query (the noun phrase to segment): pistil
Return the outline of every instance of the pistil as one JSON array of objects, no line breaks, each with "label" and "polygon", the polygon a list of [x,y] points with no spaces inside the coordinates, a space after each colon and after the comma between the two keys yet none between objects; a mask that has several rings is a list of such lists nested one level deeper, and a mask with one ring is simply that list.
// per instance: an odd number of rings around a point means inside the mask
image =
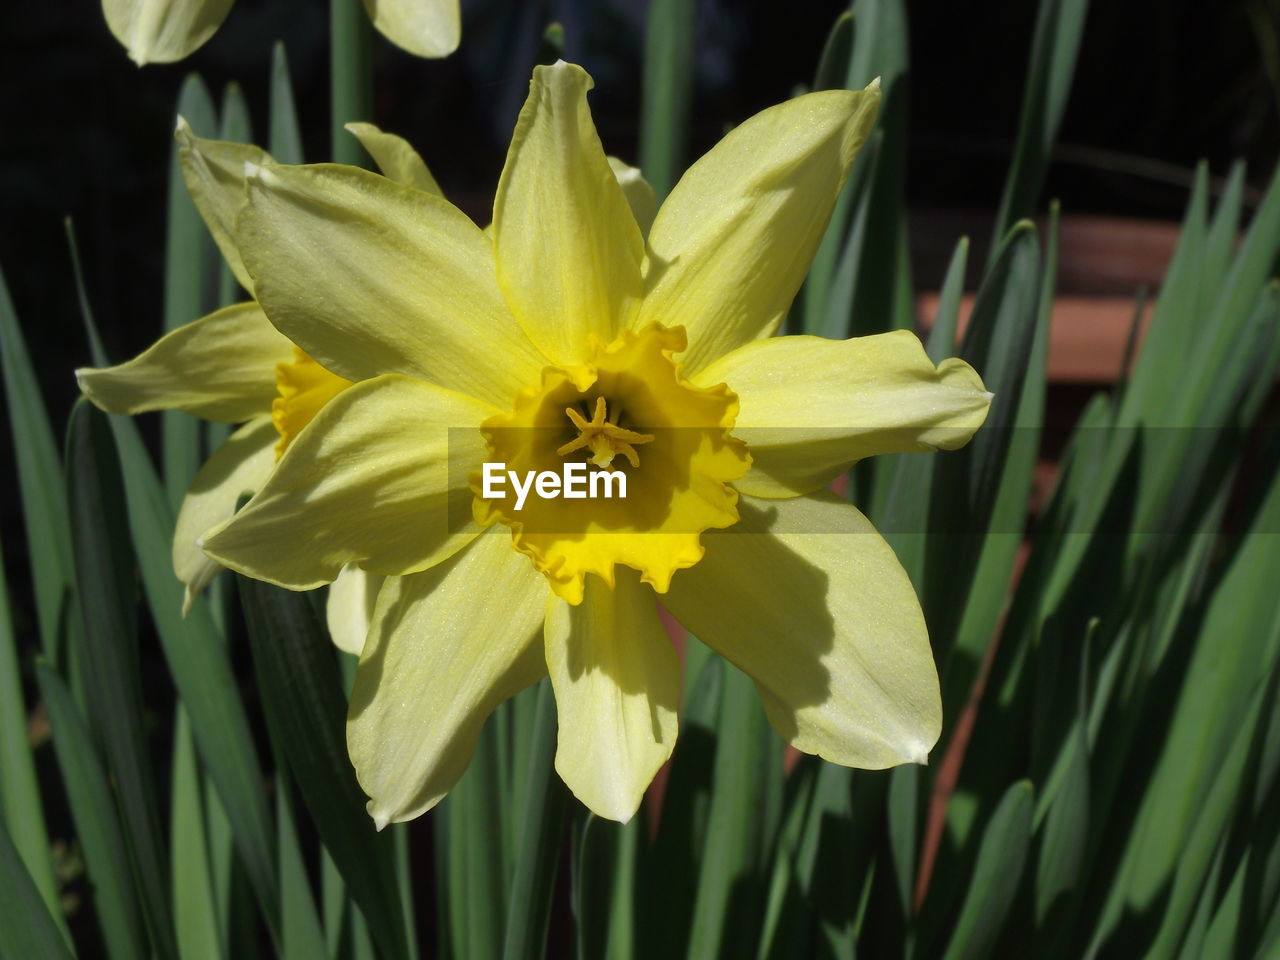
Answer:
[{"label": "pistil", "polygon": [[635,446],[654,441],[654,435],[641,433],[623,428],[617,425],[619,410],[616,404],[612,416],[607,416],[607,400],[601,395],[596,400],[592,418],[589,422],[573,407],[566,408],[566,414],[579,433],[578,437],[557,448],[557,454],[563,456],[585,447],[591,450],[590,462],[601,468],[608,468],[616,456],[623,454],[633,468],[640,466]]}]

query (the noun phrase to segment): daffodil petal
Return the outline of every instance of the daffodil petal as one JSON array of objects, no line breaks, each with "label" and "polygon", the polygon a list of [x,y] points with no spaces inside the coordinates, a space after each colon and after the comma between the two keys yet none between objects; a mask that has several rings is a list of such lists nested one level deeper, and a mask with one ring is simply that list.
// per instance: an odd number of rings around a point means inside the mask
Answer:
[{"label": "daffodil petal", "polygon": [[630,165],[615,156],[608,156],[607,160],[621,188],[639,228],[642,234],[647,236],[657,212],[657,201],[655,192],[639,168]]},{"label": "daffodil petal", "polygon": [[546,674],[539,634],[547,590],[545,582],[501,533],[482,535],[460,554],[426,572],[385,581],[356,676],[348,713],[347,742],[360,784],[369,797],[368,810],[378,827],[418,816],[439,801],[459,779],[470,759],[483,723],[497,705]]},{"label": "daffodil petal", "polygon": [[375,609],[376,601],[385,578],[365,571],[353,564],[348,564],[329,587],[326,605],[326,622],[332,640],[337,647],[347,653],[359,656],[362,652]]},{"label": "daffodil petal", "polygon": [[745,496],[739,503],[742,522],[729,530],[704,533],[705,556],[697,566],[677,574],[662,601],[684,626],[752,677],[760,692],[771,724],[783,738],[800,750],[843,765],[877,769],[908,762],[924,763],[941,730],[941,708],[938,680],[921,609],[910,582],[891,548],[852,505],[826,493],[786,500],[760,501]]},{"label": "daffodil petal", "polygon": [[991,399],[978,374],[964,360],[950,359],[935,367],[916,336],[909,331],[896,332],[841,341],[808,336],[774,338],[746,344],[703,369],[693,380],[702,386],[724,382],[738,395],[740,406],[733,434],[747,444],[753,459],[751,473],[735,482],[739,490],[758,497],[788,497],[821,489],[835,476],[863,457],[886,453],[954,449],[966,443],[985,420]]},{"label": "daffodil petal", "polygon": [[139,67],[148,63],[169,63],[181,60],[203,45],[217,30],[230,10],[233,0],[103,0],[103,9],[110,31],[126,49],[130,57]]},{"label": "daffodil petal", "polygon": [[238,220],[237,238],[254,283],[257,297],[273,324],[326,368],[352,381],[401,372],[507,407],[518,390],[536,381],[544,362],[510,314],[495,282],[492,245],[468,218],[446,200],[357,168],[334,165],[300,166],[273,165],[259,168],[249,178],[249,201]]},{"label": "daffodil petal", "polygon": [[632,570],[620,569],[612,589],[599,577],[588,577],[583,602],[575,606],[553,595],[549,598],[545,627],[546,661],[555,693],[559,725],[555,769],[576,796],[597,815],[624,822],[633,817],[653,777],[670,756],[676,740],[681,666],[657,612],[656,595]]},{"label": "daffodil petal", "polygon": [[355,136],[377,164],[383,175],[401,184],[413,187],[440,196],[444,195],[425,162],[413,147],[404,139],[394,134],[385,132],[371,123],[346,123],[345,128]]},{"label": "daffodil petal", "polygon": [[312,589],[335,579],[344,565],[355,562],[375,573],[398,576],[423,570],[450,556],[479,533],[472,517],[468,473],[483,461],[485,448],[478,424],[494,411],[474,398],[403,376],[391,375],[355,384],[330,401],[290,445],[262,490],[231,520],[206,536],[203,549],[227,568],[292,589]]},{"label": "daffodil petal", "polygon": [[179,144],[179,160],[183,177],[191,197],[230,269],[244,288],[252,294],[253,288],[235,238],[235,222],[239,211],[246,201],[245,180],[246,164],[257,166],[273,162],[269,154],[254,145],[205,139],[195,136],[184,118],[179,117],[175,136]]},{"label": "daffodil petal", "polygon": [[230,306],[171,331],[138,356],[122,364],[105,368],[82,368],[75,372],[81,389],[95,405],[108,412],[133,414],[160,409],[179,409],[207,419],[224,422],[240,422],[270,411],[275,392],[275,365],[293,358],[293,345],[272,326],[255,302]]},{"label": "daffodil petal", "polygon": [[644,243],[624,194],[606,158],[585,100],[593,81],[580,67],[562,62],[535,67],[528,98],[519,116],[493,206],[498,280],[511,308],[530,336],[547,356],[560,363],[578,362],[585,356],[591,335],[607,343],[630,321],[639,302]]},{"label": "daffodil petal", "polygon": [[365,9],[377,30],[393,43],[408,52],[424,58],[443,58],[456,50],[460,41],[460,16],[458,0],[364,0]]},{"label": "daffodil petal", "polygon": [[257,493],[270,474],[275,462],[273,449],[277,436],[269,416],[261,416],[252,420],[230,436],[201,467],[183,501],[176,520],[172,552],[175,574],[185,584],[184,615],[197,596],[223,568],[205,554],[197,543],[205,533],[234,516],[240,497]]},{"label": "daffodil petal", "polygon": [[770,335],[777,328],[805,276],[856,153],[873,127],[880,96],[877,82],[862,91],[825,91],[808,94],[765,110],[739,125],[689,168],[662,205],[650,231],[645,297],[636,326],[654,321],[686,327],[690,345],[682,360],[686,372],[693,372],[744,343]]}]

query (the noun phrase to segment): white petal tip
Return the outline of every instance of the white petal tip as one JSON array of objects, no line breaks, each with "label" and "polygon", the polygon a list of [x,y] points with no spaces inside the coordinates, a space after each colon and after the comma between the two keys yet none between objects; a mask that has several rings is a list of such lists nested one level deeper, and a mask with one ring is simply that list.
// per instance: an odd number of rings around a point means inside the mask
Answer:
[{"label": "white petal tip", "polygon": [[909,762],[924,766],[928,766],[929,756],[930,751],[928,747],[922,743],[912,745],[908,758]]},{"label": "white petal tip", "polygon": [[205,539],[202,537],[197,537],[194,542],[197,548],[203,550],[205,547]]},{"label": "white petal tip", "polygon": [[386,828],[390,822],[389,818],[384,814],[375,814],[371,813],[371,816],[374,821],[376,831],[380,832]]},{"label": "white petal tip", "polygon": [[254,180],[259,178],[261,173],[261,166],[255,162],[246,160],[244,164],[243,172],[246,180]]},{"label": "white petal tip", "polygon": [[989,391],[983,391],[984,398],[989,402],[995,399],[995,394]]},{"label": "white petal tip", "polygon": [[877,76],[867,85],[866,90],[879,93],[881,89],[881,77]]}]

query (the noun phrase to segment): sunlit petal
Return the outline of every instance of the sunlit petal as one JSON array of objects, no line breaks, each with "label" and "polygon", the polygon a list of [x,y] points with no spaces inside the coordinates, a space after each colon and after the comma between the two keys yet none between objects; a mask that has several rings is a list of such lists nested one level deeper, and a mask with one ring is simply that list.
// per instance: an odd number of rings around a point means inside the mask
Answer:
[{"label": "sunlit petal", "polygon": [[961,359],[948,359],[936,367],[913,332],[896,332],[841,341],[805,336],[774,338],[747,344],[706,367],[695,379],[705,385],[725,382],[739,396],[740,407],[733,434],[747,443],[752,456],[752,472],[734,483],[741,491],[757,496],[786,497],[818,490],[858,460],[876,454],[958,448],[966,443],[985,420],[991,398],[977,373]]},{"label": "sunlit petal", "polygon": [[349,751],[361,785],[370,798],[368,810],[378,826],[415,817],[436,804],[463,774],[484,721],[498,704],[545,675],[540,631],[546,598],[545,583],[502,535],[484,534],[455,557],[424,573],[387,580],[379,597],[374,619],[359,665],[349,707],[347,733]]},{"label": "sunlit petal", "polygon": [[854,158],[873,126],[880,97],[878,83],[862,91],[826,91],[808,94],[760,112],[733,130],[686,172],[661,207],[650,231],[645,300],[636,325],[653,321],[687,327],[690,345],[682,361],[690,373],[742,344],[770,335],[778,326],[804,278]]},{"label": "sunlit petal", "polygon": [[356,168],[334,165],[300,166],[275,165],[258,168],[249,179],[249,201],[238,221],[237,239],[254,282],[257,298],[274,324],[326,368],[353,381],[387,373],[404,373],[502,405],[536,378],[543,362],[510,314],[495,282],[492,246],[468,218],[444,199]]},{"label": "sunlit petal", "polygon": [[115,367],[82,369],[75,371],[82,391],[99,407],[109,412],[131,414],[163,409],[183,410],[209,420],[237,423],[270,411],[276,393],[275,364],[292,359],[294,346],[270,324],[255,303],[233,305],[171,331],[137,357]]},{"label": "sunlit petal", "polygon": [[478,426],[492,409],[470,397],[406,377],[392,375],[355,384],[331,400],[291,444],[265,486],[235,518],[204,538],[204,549],[224,565],[253,577],[293,589],[311,589],[334,580],[344,566],[354,562],[377,574],[400,575],[426,569],[457,551],[479,533],[472,519],[468,472],[483,459],[484,444]]},{"label": "sunlit petal", "polygon": [[681,666],[658,614],[655,594],[632,570],[620,570],[613,590],[597,577],[588,578],[582,604],[574,606],[556,596],[549,599],[545,629],[546,661],[555,692],[559,723],[556,770],[577,797],[597,815],[624,822],[633,816],[654,776],[670,756],[676,740]]},{"label": "sunlit petal", "polygon": [[593,81],[580,67],[562,62],[535,68],[529,95],[519,117],[497,192],[494,209],[495,252],[499,282],[511,308],[535,343],[556,362],[575,362],[585,356],[590,336],[607,343],[633,317],[641,292],[642,237],[622,189],[605,156],[585,99]]},{"label": "sunlit petal", "polygon": [[792,499],[763,501],[742,497],[740,525],[705,535],[706,555],[696,567],[676,575],[663,602],[686,627],[754,679],[774,729],[796,748],[840,764],[877,769],[907,762],[923,763],[940,735],[941,711],[938,681],[921,609],[910,582],[889,545],[852,505],[826,493]]}]

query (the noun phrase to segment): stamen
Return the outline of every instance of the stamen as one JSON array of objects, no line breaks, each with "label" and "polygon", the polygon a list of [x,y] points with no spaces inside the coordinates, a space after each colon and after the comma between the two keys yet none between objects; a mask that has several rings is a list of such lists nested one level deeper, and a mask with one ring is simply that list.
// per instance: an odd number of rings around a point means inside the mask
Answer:
[{"label": "stamen", "polygon": [[608,416],[606,399],[601,395],[596,400],[591,420],[586,420],[578,411],[571,407],[566,408],[565,412],[574,427],[579,430],[579,436],[556,449],[557,454],[563,456],[588,446],[592,454],[588,461],[602,468],[608,468],[616,456],[622,454],[635,469],[639,467],[639,458],[634,446],[654,441],[654,435],[628,430],[617,425],[621,407],[615,404],[612,416]]}]

